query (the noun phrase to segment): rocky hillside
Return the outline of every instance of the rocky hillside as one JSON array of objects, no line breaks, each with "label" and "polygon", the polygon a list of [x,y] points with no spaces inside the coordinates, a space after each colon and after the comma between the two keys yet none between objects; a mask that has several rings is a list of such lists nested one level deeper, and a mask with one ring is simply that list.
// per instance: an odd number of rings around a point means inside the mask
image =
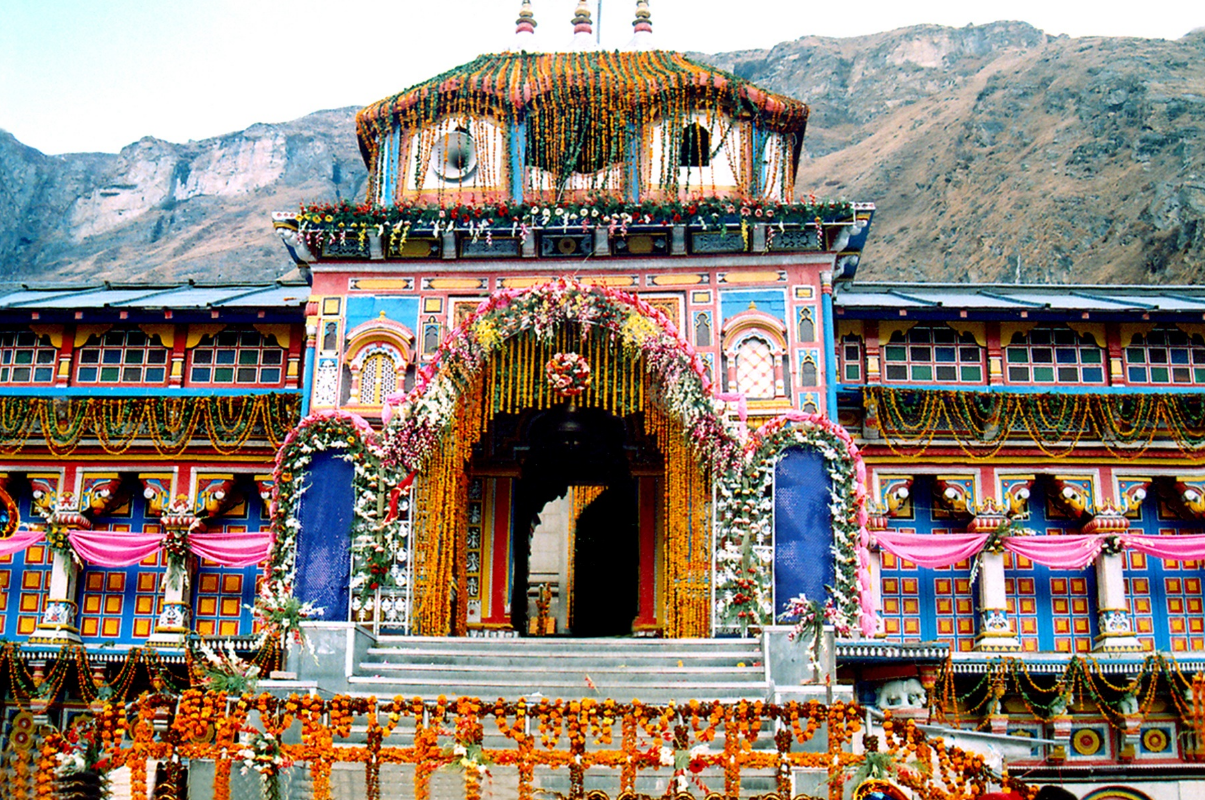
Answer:
[{"label": "rocky hillside", "polygon": [[715,63],[767,87],[808,100],[812,107],[805,164],[798,179],[799,191],[876,201],[879,211],[859,276],[864,279],[1157,283],[1205,281],[1205,32],[1174,40],[1050,37],[1023,23],[1002,22],[958,29],[926,26],[849,39],[805,38],[764,50],[708,57]]},{"label": "rocky hillside", "polygon": [[[848,39],[806,37],[765,50],[698,56],[775,90],[807,100],[813,109],[799,188],[802,193],[876,201],[879,211],[859,277],[869,279],[1088,282],[1201,282],[1205,275],[1205,33],[1176,41],[1051,37],[1025,24],[1003,22],[959,29],[925,26]],[[0,281],[271,278],[292,268],[271,230],[269,211],[294,209],[299,201],[362,196],[365,173],[354,140],[352,107],[187,144],[144,139],[115,154],[46,156],[0,134]]]},{"label": "rocky hillside", "polygon": [[146,137],[115,154],[44,155],[0,131],[0,253],[0,281],[83,281],[272,279],[294,268],[271,225],[271,211],[292,210],[303,200],[362,196],[366,174],[354,137],[354,107],[320,112],[286,124],[257,124],[241,132],[181,145]]}]

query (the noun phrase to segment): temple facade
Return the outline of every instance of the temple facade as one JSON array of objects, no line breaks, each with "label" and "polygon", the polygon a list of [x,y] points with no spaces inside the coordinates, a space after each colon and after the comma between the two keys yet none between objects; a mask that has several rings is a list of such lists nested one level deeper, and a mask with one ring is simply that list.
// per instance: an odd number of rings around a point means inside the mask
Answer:
[{"label": "temple facade", "polygon": [[[780,742],[776,796],[908,797],[938,780],[906,765],[928,733],[965,748],[978,781],[1057,783],[1090,800],[1173,800],[1199,791],[1205,659],[1205,289],[1174,287],[883,284],[856,280],[876,209],[872,203],[817,198],[795,184],[809,108],[680,54],[653,49],[649,4],[640,0],[627,50],[595,50],[589,10],[580,3],[566,52],[529,52],[536,19],[523,2],[513,51],[485,56],[361,110],[356,126],[370,184],[363,202],[312,203],[272,217],[299,279],[270,285],[27,287],[0,298],[0,600],[9,785],[33,786],[18,732],[69,726],[103,705],[211,687],[222,662],[245,679],[250,663],[277,694],[476,694],[513,700],[556,684],[464,680],[457,670],[496,653],[470,650],[424,682],[407,684],[391,657],[431,670],[431,649],[488,639],[511,659],[584,640],[606,675],[606,647],[665,644],[669,667],[648,694],[685,700],[860,703],[859,722],[892,744],[897,767],[844,783]],[[671,666],[694,642],[715,643],[734,682],[685,689]],[[195,756],[194,796],[230,791],[228,756]],[[131,795],[146,791],[147,758],[165,765],[162,784],[180,783],[179,761],[146,752],[125,762]],[[331,755],[298,750],[316,793],[332,796]],[[348,791],[386,796],[370,761]],[[745,792],[703,754],[697,774]],[[948,798],[972,790],[943,772]],[[586,675],[582,688],[606,698],[604,681]],[[855,761],[878,745],[849,739]]]}]

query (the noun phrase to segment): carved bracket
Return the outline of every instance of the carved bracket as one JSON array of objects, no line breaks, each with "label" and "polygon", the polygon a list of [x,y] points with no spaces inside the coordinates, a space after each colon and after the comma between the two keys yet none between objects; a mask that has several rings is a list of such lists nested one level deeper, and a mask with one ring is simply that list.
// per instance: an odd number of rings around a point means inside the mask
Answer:
[{"label": "carved bracket", "polygon": [[1117,495],[1123,511],[1127,516],[1136,517],[1142,504],[1146,500],[1152,479],[1148,477],[1126,477],[1117,479]]},{"label": "carved bracket", "polygon": [[89,514],[93,517],[102,516],[120,505],[125,498],[120,476],[114,473],[106,473],[99,475],[89,475],[84,477],[82,481],[79,508],[80,512]]},{"label": "carved bracket", "polygon": [[1051,497],[1052,501],[1073,518],[1080,518],[1094,514],[1096,509],[1094,486],[1092,478],[1085,476],[1065,476],[1055,475],[1052,481],[1054,491]]},{"label": "carved bracket", "polygon": [[914,479],[910,476],[882,476],[880,480],[881,496],[881,504],[886,510],[887,516],[891,518],[908,518],[912,517],[911,488]]},{"label": "carved bracket", "polygon": [[1009,476],[1000,478],[1001,497],[1005,513],[1009,516],[1015,518],[1028,518],[1029,510],[1028,502],[1030,498],[1032,486],[1035,479],[1035,475],[1023,475],[1021,476]]},{"label": "carved bracket", "polygon": [[953,516],[967,516],[975,514],[977,507],[975,484],[975,479],[973,475],[938,475],[935,481],[934,498],[935,505],[940,509]]}]

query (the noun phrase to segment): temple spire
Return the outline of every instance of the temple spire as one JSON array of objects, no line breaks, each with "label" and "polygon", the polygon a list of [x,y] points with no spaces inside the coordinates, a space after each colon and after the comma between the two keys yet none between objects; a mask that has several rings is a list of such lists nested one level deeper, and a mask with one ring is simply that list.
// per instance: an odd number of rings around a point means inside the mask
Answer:
[{"label": "temple spire", "polygon": [[587,0],[579,0],[575,13],[572,19],[573,29],[573,37],[570,49],[574,51],[584,51],[598,49],[594,34],[592,16],[587,4]]},{"label": "temple spire", "polygon": [[511,50],[518,51],[532,49],[535,37],[535,28],[537,24],[531,6],[531,0],[523,0],[516,24],[515,38]]},{"label": "temple spire", "polygon": [[634,34],[626,49],[631,50],[649,50],[654,48],[651,19],[648,0],[637,0],[635,18],[633,22]]}]

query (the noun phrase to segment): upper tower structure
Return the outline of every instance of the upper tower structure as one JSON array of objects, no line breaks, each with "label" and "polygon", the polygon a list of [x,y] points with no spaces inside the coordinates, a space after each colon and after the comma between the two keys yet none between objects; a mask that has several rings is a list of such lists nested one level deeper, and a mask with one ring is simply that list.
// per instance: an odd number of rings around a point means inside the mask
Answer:
[{"label": "upper tower structure", "polygon": [[[541,202],[604,196],[631,203],[714,196],[791,201],[809,110],[805,103],[760,89],[740,77],[671,52],[642,50],[606,52],[593,49],[590,13],[583,2],[574,17],[574,51],[554,53],[515,52],[486,55],[365,108],[357,115],[358,142],[371,175],[368,201],[382,205],[437,201],[453,204]],[[634,45],[647,45],[652,34],[647,2],[637,3]],[[534,19],[526,3],[517,22],[517,39],[533,40]]]}]

